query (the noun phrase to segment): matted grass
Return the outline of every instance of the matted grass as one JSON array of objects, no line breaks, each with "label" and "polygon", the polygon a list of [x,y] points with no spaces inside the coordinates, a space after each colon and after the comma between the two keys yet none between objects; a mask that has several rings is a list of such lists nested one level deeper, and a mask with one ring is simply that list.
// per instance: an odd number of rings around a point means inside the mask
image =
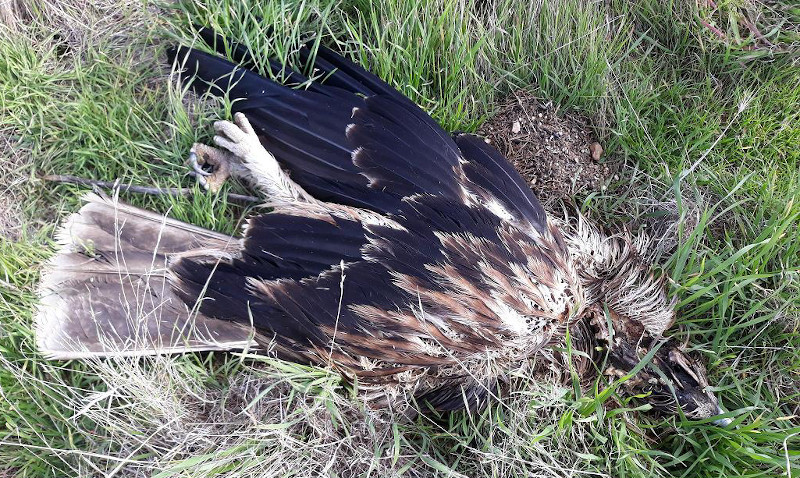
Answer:
[{"label": "matted grass", "polygon": [[[563,2],[404,0],[373,2],[278,1],[257,3],[185,1],[161,6],[137,2],[59,2],[27,3],[27,18],[13,31],[0,29],[0,150],[15,181],[1,200],[16,202],[23,221],[15,239],[0,238],[0,475],[21,476],[625,476],[798,476],[799,392],[800,308],[798,222],[800,211],[800,75],[795,61],[797,7],[776,3],[723,2],[716,9],[687,2]],[[298,43],[311,37],[350,55],[399,88],[449,129],[474,130],[509,91],[520,87],[591,117],[608,156],[627,162],[618,182],[605,193],[576,199],[581,210],[609,224],[650,224],[671,220],[676,245],[657,256],[679,301],[680,321],[674,332],[706,359],[713,384],[736,425],[725,429],[676,419],[660,420],[634,410],[634,401],[617,408],[603,382],[588,393],[521,373],[513,395],[476,417],[462,414],[412,421],[365,409],[334,376],[323,370],[239,355],[207,354],[87,363],[46,362],[35,352],[30,327],[39,269],[52,252],[51,237],[58,220],[78,208],[79,187],[43,184],[34,173],[55,173],[160,186],[192,186],[182,164],[191,143],[210,138],[210,122],[228,108],[185,95],[163,64],[162,47],[172,41],[192,42],[194,25],[209,25],[251,46],[263,60],[271,54],[291,63]],[[124,199],[215,230],[231,232],[247,211],[226,201],[223,195],[162,199],[124,194]],[[742,17],[769,34],[768,42],[741,33]]]}]

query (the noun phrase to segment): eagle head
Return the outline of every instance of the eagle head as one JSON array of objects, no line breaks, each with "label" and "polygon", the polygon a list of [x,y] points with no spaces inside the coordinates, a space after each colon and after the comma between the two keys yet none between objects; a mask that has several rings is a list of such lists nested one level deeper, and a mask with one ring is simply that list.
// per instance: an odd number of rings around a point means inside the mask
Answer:
[{"label": "eagle head", "polygon": [[[624,235],[606,235],[581,217],[578,222],[567,226],[567,240],[576,263],[588,300],[589,325],[594,336],[593,346],[607,350],[609,367],[603,372],[615,377],[632,376],[622,384],[628,394],[642,398],[658,414],[678,414],[678,407],[688,419],[704,419],[723,413],[716,397],[710,390],[705,368],[674,339],[665,338],[665,333],[675,322],[675,300],[667,296],[666,275],[655,275],[648,256],[654,242],[645,236],[634,238]],[[714,422],[723,426],[729,424],[730,419],[721,419]]]},{"label": "eagle head", "polygon": [[[631,376],[622,384],[626,395],[639,397],[646,403],[652,406],[654,412],[661,415],[677,414],[679,408],[686,418],[695,420],[706,419],[724,412],[710,388],[705,367],[697,360],[675,339],[652,335],[633,321],[610,312],[605,315],[605,324],[596,318],[592,322],[598,341],[607,348],[609,367],[603,372],[607,375],[616,377]],[[724,426],[730,423],[730,419],[719,419],[713,423]],[[608,329],[611,324],[614,330]]]}]

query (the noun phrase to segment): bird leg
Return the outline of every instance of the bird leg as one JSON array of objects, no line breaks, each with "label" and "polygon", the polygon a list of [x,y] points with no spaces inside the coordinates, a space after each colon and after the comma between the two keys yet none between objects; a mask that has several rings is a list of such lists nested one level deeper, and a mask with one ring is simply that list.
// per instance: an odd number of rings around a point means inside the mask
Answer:
[{"label": "bird leg", "polygon": [[[206,188],[214,193],[228,176],[234,176],[252,185],[269,198],[270,203],[316,202],[313,197],[292,181],[282,169],[274,156],[266,150],[249,122],[243,113],[236,113],[233,121],[218,121],[214,123],[214,128],[217,133],[213,140],[219,149],[200,144],[194,145],[195,159],[190,154],[190,162],[201,184],[207,184]],[[211,173],[202,169],[205,163],[215,168]]]},{"label": "bird leg", "polygon": [[[192,147],[187,161],[192,168],[199,184],[213,193],[217,193],[223,184],[231,175],[231,171],[237,159],[230,153],[201,143],[195,143]],[[211,167],[209,171],[205,166]]]}]

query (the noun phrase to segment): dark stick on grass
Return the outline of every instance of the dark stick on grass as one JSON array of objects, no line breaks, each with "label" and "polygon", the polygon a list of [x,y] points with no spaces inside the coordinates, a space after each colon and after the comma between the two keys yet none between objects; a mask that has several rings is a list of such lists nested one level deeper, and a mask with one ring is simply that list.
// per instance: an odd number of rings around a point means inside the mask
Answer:
[{"label": "dark stick on grass", "polygon": [[[50,182],[74,184],[101,188],[111,190],[118,188],[121,192],[129,192],[152,195],[187,196],[191,196],[197,194],[199,190],[192,188],[172,188],[150,187],[119,183],[118,181],[107,181],[95,180],[66,175],[46,175],[40,179]],[[230,193],[225,196],[229,199],[240,202],[252,203],[261,201],[262,199],[252,196]]]}]

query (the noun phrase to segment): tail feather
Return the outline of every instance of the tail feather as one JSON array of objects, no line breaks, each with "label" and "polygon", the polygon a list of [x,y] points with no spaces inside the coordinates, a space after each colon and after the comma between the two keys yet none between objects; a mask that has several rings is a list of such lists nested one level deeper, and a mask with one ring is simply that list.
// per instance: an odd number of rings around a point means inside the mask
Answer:
[{"label": "tail feather", "polygon": [[59,242],[72,248],[79,247],[87,238],[91,239],[94,249],[112,251],[121,247],[127,250],[137,250],[160,254],[184,252],[202,247],[225,248],[231,243],[231,237],[176,220],[153,212],[140,209],[93,194],[86,194],[83,199],[87,202],[78,213],[72,215],[64,224],[58,235]]},{"label": "tail feather", "polygon": [[67,359],[102,356],[138,355],[207,350],[227,350],[254,346],[250,331],[242,325],[207,317],[194,311],[195,304],[186,304],[173,293],[169,265],[174,255],[199,250],[225,251],[238,244],[238,239],[204,229],[89,193],[84,199],[87,203],[67,220],[57,236],[62,247],[45,268],[39,291],[39,306],[35,324],[37,346],[48,358]]}]

